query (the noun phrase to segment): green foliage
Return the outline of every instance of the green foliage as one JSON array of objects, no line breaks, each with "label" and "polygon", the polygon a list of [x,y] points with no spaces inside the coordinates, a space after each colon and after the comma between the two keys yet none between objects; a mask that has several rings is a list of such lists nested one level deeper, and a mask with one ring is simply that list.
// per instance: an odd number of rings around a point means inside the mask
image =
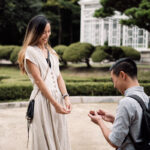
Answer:
[{"label": "green foliage", "polygon": [[32,86],[33,85],[0,85],[0,100],[4,100],[7,99],[7,100],[11,99],[15,99],[22,98],[22,99],[29,98],[30,94],[31,94]]},{"label": "green foliage", "polygon": [[107,59],[111,61],[114,61],[119,59],[120,58],[124,57],[124,53],[122,49],[120,47],[114,46],[104,46],[102,47],[102,51],[104,51],[107,55]]},{"label": "green foliage", "polygon": [[[134,25],[138,26],[139,28],[143,28],[149,31],[150,31],[150,1],[148,0],[128,0],[130,1],[122,0],[101,0],[100,2],[102,7],[99,9],[95,11],[95,17],[103,17],[103,18],[114,15],[115,13],[115,11],[119,11],[122,14],[126,14],[124,15],[128,16],[128,19],[122,19],[121,22],[122,24],[127,25],[129,26]],[[144,19],[144,24],[143,22]]]},{"label": "green foliage", "polygon": [[13,64],[17,63],[18,56],[19,50],[20,52],[21,47],[17,46],[15,47],[14,48],[14,49],[10,56],[10,60]]},{"label": "green foliage", "polygon": [[63,44],[67,45],[73,42],[79,41],[80,29],[79,31],[80,25],[80,7],[77,2],[77,0],[20,0],[2,0],[0,3],[0,44],[7,45],[13,44],[17,45],[21,45],[23,40],[27,24],[31,18],[37,15],[42,14],[46,16],[50,22],[51,24],[52,32],[50,40],[52,46],[58,45],[59,44]]},{"label": "green foliage", "polygon": [[121,58],[125,56],[124,54],[124,50],[123,52],[122,48],[116,46],[112,46],[111,49],[112,53],[111,53],[113,60],[119,60],[117,59]]},{"label": "green foliage", "polygon": [[92,55],[92,60],[95,62],[100,62],[104,60],[105,59],[109,60],[110,61],[115,61],[119,59],[119,58],[128,57],[132,58],[134,60],[140,60],[140,52],[136,51],[134,48],[129,47],[125,47],[121,46],[123,47],[109,46],[97,46],[95,51]]},{"label": "green foliage", "polygon": [[0,76],[0,83],[1,81],[1,80],[10,78],[7,76]]},{"label": "green foliage", "polygon": [[[110,73],[107,71],[101,71],[102,68],[97,69],[100,71],[93,70],[95,68],[92,68],[92,74],[91,71],[89,73],[89,69],[83,70],[84,69],[77,70],[74,72],[73,68],[66,68],[66,73],[65,70],[62,70],[62,74],[64,79],[67,86],[68,93],[71,95],[76,95],[74,96],[81,95],[85,95],[89,96],[93,95],[94,96],[99,95],[97,96],[112,95],[119,95],[119,94],[114,88],[110,78]],[[26,98],[29,99],[31,93],[32,87],[32,85],[27,76],[21,74],[18,68],[14,67],[1,67],[0,70],[0,99],[1,101],[5,100],[14,99],[22,99]],[[144,86],[144,88],[147,94],[150,95],[150,80],[149,75],[150,77],[150,71],[148,71],[148,69],[150,69],[149,65],[138,65],[138,70],[139,68],[138,75],[140,85]],[[146,69],[147,71],[143,71],[143,69],[145,70]]]},{"label": "green foliage", "polygon": [[21,47],[19,46],[15,46],[11,45],[13,46],[0,46],[0,59],[4,59],[9,60],[14,64],[16,63],[18,55],[18,53]]},{"label": "green foliage", "polygon": [[40,0],[31,0],[33,1],[27,0],[5,0],[0,2],[0,36],[0,43],[5,44],[22,44],[22,42],[25,31],[27,24],[32,17],[40,13],[40,12],[42,5],[42,1]]},{"label": "green foliage", "polygon": [[[111,82],[111,78],[87,78],[89,79],[85,78],[83,79],[66,79],[65,82],[70,83],[70,82],[74,83],[78,82],[82,83],[80,82],[86,82],[84,83],[89,82]],[[138,80],[140,84],[141,82],[142,84],[145,83],[150,83],[150,79],[140,79]]]},{"label": "green foliage", "polygon": [[91,83],[92,82],[87,82],[83,83],[82,81],[82,83],[78,82],[79,83],[68,83],[66,84],[67,88],[69,94],[73,96],[78,95],[91,96],[95,96],[102,95],[100,96],[109,95],[121,95],[113,88],[113,84],[109,82],[107,83],[98,82],[100,83],[93,82]]},{"label": "green foliage", "polygon": [[143,83],[140,85],[144,87],[144,90],[147,95],[150,95],[150,83]]},{"label": "green foliage", "polygon": [[66,62],[63,58],[63,55],[65,51],[67,48],[67,46],[63,45],[57,45],[59,46],[55,46],[54,48],[59,56],[60,60],[60,62],[61,62],[65,65],[67,65],[67,60]]},{"label": "green foliage", "polygon": [[48,0],[43,6],[42,11],[45,15],[46,13],[47,18],[50,20],[52,29],[51,41],[51,45],[54,46],[59,44],[63,44],[67,45],[71,43],[75,42],[79,40],[80,31],[78,29],[80,26],[80,7],[76,1],[66,0]]},{"label": "green foliage", "polygon": [[100,3],[102,7],[99,9],[95,11],[95,17],[105,17],[103,18],[114,15],[115,12],[114,11],[116,10],[122,13],[127,9],[133,7],[138,7],[138,6],[141,1],[142,0],[135,0],[137,1],[133,0],[128,1],[124,0],[116,0],[118,1],[114,0],[100,0]]},{"label": "green foliage", "polygon": [[100,46],[97,46],[95,51],[93,53],[91,57],[94,63],[95,62],[99,62],[103,61],[103,60],[108,58],[108,54],[104,51],[104,47]]},{"label": "green foliage", "polygon": [[14,49],[14,46],[0,46],[0,59],[4,59],[9,60],[11,54]]},{"label": "green foliage", "polygon": [[74,43],[70,45],[69,46],[65,52],[64,53],[63,57],[66,61],[75,62],[84,62],[86,63],[88,67],[90,67],[89,60],[90,57],[94,50],[94,46],[91,44],[87,43],[83,43],[77,42],[78,43]]},{"label": "green foliage", "polygon": [[[112,82],[74,82],[68,82],[70,83],[66,83],[66,85],[68,92],[71,96],[75,96],[79,95],[84,96],[112,96],[120,95],[120,93],[115,89],[114,88]],[[19,84],[21,85],[0,85],[0,100],[18,99],[22,98],[21,99],[29,98],[32,90],[32,88],[31,84],[24,85]],[[150,95],[150,83],[141,83],[142,87],[143,86],[146,93],[146,94]]]},{"label": "green foliage", "polygon": [[129,57],[133,59],[134,60],[140,60],[140,52],[136,51],[134,48],[130,47],[125,47],[123,46],[121,47],[125,55],[125,57]]},{"label": "green foliage", "polygon": [[[130,26],[135,25],[141,28],[143,28],[150,32],[150,1],[148,0],[142,0],[140,4],[139,3],[139,7],[136,7],[130,8],[125,11],[125,15],[130,16],[130,19],[125,19],[121,21],[122,24]],[[144,24],[143,22],[144,20]]]}]

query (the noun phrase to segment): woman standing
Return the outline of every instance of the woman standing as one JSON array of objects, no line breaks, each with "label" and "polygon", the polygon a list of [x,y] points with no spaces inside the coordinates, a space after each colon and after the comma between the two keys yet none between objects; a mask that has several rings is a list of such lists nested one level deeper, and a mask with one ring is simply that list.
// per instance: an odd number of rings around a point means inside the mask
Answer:
[{"label": "woman standing", "polygon": [[[68,136],[66,120],[64,114],[67,114],[71,112],[71,105],[64,81],[61,74],[59,70],[59,62],[58,57],[55,51],[49,46],[48,41],[49,37],[51,33],[51,29],[49,21],[43,16],[36,16],[31,19],[28,25],[26,32],[22,49],[19,54],[18,58],[19,66],[23,73],[27,73],[33,85],[33,90],[31,94],[30,99],[34,99],[35,96],[34,117],[32,123],[32,150],[70,150],[70,146]],[[48,62],[48,55],[50,60]]]}]

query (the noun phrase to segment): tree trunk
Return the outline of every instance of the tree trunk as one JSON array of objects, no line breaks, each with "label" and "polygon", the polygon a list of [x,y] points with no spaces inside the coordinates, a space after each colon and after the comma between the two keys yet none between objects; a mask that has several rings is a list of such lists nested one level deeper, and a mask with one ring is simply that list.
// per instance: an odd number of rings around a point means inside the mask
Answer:
[{"label": "tree trunk", "polygon": [[73,29],[72,18],[72,14],[70,14],[70,43],[74,42],[73,41]]},{"label": "tree trunk", "polygon": [[85,61],[87,65],[87,68],[91,68],[91,66],[89,62],[89,59],[87,58],[86,57]]}]

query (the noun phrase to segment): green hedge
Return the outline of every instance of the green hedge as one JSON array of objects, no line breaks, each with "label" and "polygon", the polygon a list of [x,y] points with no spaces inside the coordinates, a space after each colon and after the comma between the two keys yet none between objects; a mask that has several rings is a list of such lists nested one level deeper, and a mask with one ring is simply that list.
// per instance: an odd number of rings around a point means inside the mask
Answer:
[{"label": "green hedge", "polygon": [[121,48],[123,51],[125,55],[125,57],[129,57],[133,59],[134,60],[140,60],[140,56],[141,58],[140,53],[141,52],[139,52],[133,48],[131,47],[129,47],[121,46]]},{"label": "green hedge", "polygon": [[[135,60],[140,60],[140,52],[136,51],[134,48],[122,46],[121,47],[111,46],[98,46],[94,47],[94,46],[88,43],[84,43],[76,42],[78,43],[73,43],[68,46],[63,45],[59,45],[55,47],[54,48],[60,57],[60,61],[65,65],[67,65],[67,61],[74,62],[84,62],[86,63],[88,67],[90,67],[89,60],[90,56],[94,62],[100,62],[104,60],[104,59],[108,59],[109,61],[116,60],[123,57],[129,57]],[[13,46],[15,45],[7,46],[1,46],[0,44],[0,59],[4,59],[9,60],[14,64],[17,62],[18,54],[18,53],[21,48],[20,46]]]},{"label": "green hedge", "polygon": [[20,52],[20,48],[21,47],[18,46],[14,47],[14,48],[10,56],[10,60],[13,64],[17,63],[18,56],[19,50]]},{"label": "green hedge", "polygon": [[0,76],[0,81],[4,79],[8,79],[10,77],[8,76]]},{"label": "green hedge", "polygon": [[128,57],[132,58],[134,60],[140,60],[140,52],[136,51],[134,48],[122,46],[121,47],[111,46],[97,46],[95,51],[93,52],[92,56],[92,60],[95,62],[100,62],[106,59],[110,61],[115,61],[119,59],[119,58]]},{"label": "green hedge", "polygon": [[84,82],[80,83],[81,82],[77,83],[68,83],[66,84],[67,88],[69,94],[73,96],[79,95],[90,96],[101,96],[116,95],[121,95],[116,91],[117,90],[113,88],[113,84],[110,82],[105,83],[101,82],[88,82],[82,83]]},{"label": "green hedge", "polygon": [[95,48],[92,44],[88,43],[84,43],[76,42],[78,43],[73,43],[69,45],[67,49],[65,51],[63,55],[63,59],[67,61],[74,62],[84,62],[86,63],[88,67],[90,67],[89,60],[89,59],[91,55],[95,49]]},{"label": "green hedge", "polygon": [[4,59],[9,60],[14,64],[17,62],[18,54],[18,53],[21,48],[20,46],[16,46],[12,45],[8,46],[2,46],[1,44],[0,49],[0,59]]},{"label": "green hedge", "polygon": [[[112,82],[76,82],[77,83],[69,82],[71,83],[66,83],[67,89],[69,94],[72,96],[82,95],[83,96],[109,96],[114,95],[112,96],[120,95],[120,93],[114,89]],[[2,101],[12,99],[28,99],[30,96],[32,89],[32,85],[30,84],[26,84],[28,85],[9,85],[11,86],[5,85],[0,85],[0,100]],[[145,91],[149,96],[150,94],[150,83],[141,83],[142,86],[144,86]]]},{"label": "green hedge", "polygon": [[11,54],[13,50],[13,46],[0,46],[0,59],[4,59],[9,60]]},{"label": "green hedge", "polygon": [[103,50],[105,48],[101,46],[97,46],[91,57],[94,63],[95,62],[99,62],[103,61],[103,60],[108,58],[109,55]]},{"label": "green hedge", "polygon": [[0,84],[0,100],[4,100],[15,99],[21,98],[22,99],[29,98],[30,95],[32,90],[32,85],[5,85],[1,86]]},{"label": "green hedge", "polygon": [[65,45],[58,45],[54,47],[54,49],[57,53],[59,56],[60,62],[64,63],[63,64],[63,65],[67,65],[67,61],[63,59],[63,55],[65,51],[67,48],[67,46]]},{"label": "green hedge", "polygon": [[[70,83],[70,82],[74,83],[79,82],[111,82],[111,79],[109,78],[91,78],[87,79],[65,79],[65,82]],[[141,79],[137,81],[139,81],[139,83],[150,83],[150,78],[149,80],[145,79]]]}]

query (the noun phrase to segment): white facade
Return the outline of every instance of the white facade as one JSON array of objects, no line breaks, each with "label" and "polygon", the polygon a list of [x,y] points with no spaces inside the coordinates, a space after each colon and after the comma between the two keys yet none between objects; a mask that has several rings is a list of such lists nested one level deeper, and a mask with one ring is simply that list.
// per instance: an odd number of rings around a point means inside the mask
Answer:
[{"label": "white facade", "polygon": [[80,0],[79,3],[81,6],[81,15],[80,42],[86,42],[90,43],[94,45],[104,45],[105,42],[108,42],[108,45],[111,46],[122,46],[120,45],[126,46],[130,46],[140,51],[144,51],[148,50],[148,37],[149,33],[146,30],[142,29],[139,28],[135,26],[131,28],[124,26],[119,23],[120,19],[124,18],[128,18],[127,17],[123,15],[121,16],[117,11],[114,17],[108,17],[104,19],[103,18],[99,18],[93,17],[95,10],[100,8],[101,7],[99,1],[100,0]]}]

